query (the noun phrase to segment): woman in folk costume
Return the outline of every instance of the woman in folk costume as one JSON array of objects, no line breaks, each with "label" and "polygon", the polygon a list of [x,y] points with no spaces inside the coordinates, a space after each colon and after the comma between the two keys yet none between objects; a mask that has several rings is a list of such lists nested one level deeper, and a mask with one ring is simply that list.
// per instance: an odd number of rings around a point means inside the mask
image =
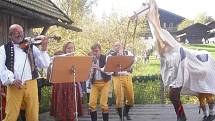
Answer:
[{"label": "woman in folk costume", "polygon": [[3,120],[5,116],[5,112],[6,100],[6,87],[2,85],[1,79],[0,81],[0,91],[1,101],[0,105],[1,103],[1,110],[0,117],[0,121],[2,121]]},{"label": "woman in folk costume", "polygon": [[[70,84],[70,82],[68,83],[63,83],[53,84],[52,93],[51,107],[50,114],[51,115],[58,119],[62,121],[74,121],[75,119],[75,111],[76,113],[75,106],[75,93],[74,95],[75,90],[74,90],[75,88],[72,82]],[[63,54],[67,54],[70,56],[74,56],[75,47],[74,43],[70,42],[67,42],[63,47]],[[81,102],[80,92],[79,88],[76,88],[77,96],[77,103],[78,115],[81,116],[82,114],[82,106]],[[56,54],[60,54],[62,53],[58,53]],[[72,54],[69,54],[70,53]]]},{"label": "woman in folk costume", "polygon": [[[149,8],[147,12],[147,17],[153,37],[156,41],[157,46],[160,57],[161,67],[161,73],[164,84],[169,90],[169,97],[174,106],[177,117],[177,121],[186,121],[186,116],[182,104],[180,100],[180,95],[181,93],[190,95],[194,95],[199,96],[200,102],[202,109],[205,107],[205,97],[207,99],[209,106],[210,113],[208,117],[202,120],[207,121],[212,121],[214,118],[214,110],[213,112],[214,105],[214,101],[212,97],[215,93],[215,81],[212,79],[215,79],[214,71],[215,67],[215,62],[211,55],[206,51],[198,51],[187,49],[185,48],[172,37],[169,32],[161,28],[159,19],[158,8],[154,0],[149,0],[149,4],[147,4]],[[207,116],[207,113],[204,114]]]}]

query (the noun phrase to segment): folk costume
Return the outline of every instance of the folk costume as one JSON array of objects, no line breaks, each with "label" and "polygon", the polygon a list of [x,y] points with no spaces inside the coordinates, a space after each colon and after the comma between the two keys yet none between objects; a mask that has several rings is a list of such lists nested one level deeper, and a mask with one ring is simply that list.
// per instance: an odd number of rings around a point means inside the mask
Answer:
[{"label": "folk costume", "polygon": [[[96,109],[97,103],[97,99],[100,93],[100,104],[102,111],[103,121],[108,121],[108,114],[109,110],[108,105],[108,97],[109,93],[110,83],[111,76],[106,74],[106,73],[95,69],[94,71],[93,69],[92,78],[90,80],[92,84],[91,87],[91,89],[89,101],[89,108],[92,121],[97,121],[97,113]],[[94,64],[99,65],[100,68],[103,68],[105,66],[106,62],[106,56],[101,54],[100,55],[98,58],[94,58]]]},{"label": "folk costume", "polygon": [[[6,116],[4,120],[5,121],[16,121],[20,111],[21,105],[24,105],[24,109],[26,110],[26,120],[29,121],[38,121],[39,106],[37,82],[36,78],[38,77],[38,72],[37,68],[47,68],[50,62],[50,60],[49,56],[46,51],[40,51],[36,46],[30,45],[29,46],[27,50],[29,51],[24,51],[20,48],[18,44],[15,44],[11,41],[6,44],[1,46],[0,49],[0,69],[1,75],[0,73],[1,80],[3,85],[7,85],[7,91]],[[22,85],[20,90],[16,86],[11,85],[15,79],[18,79],[22,81]]]},{"label": "folk costume", "polygon": [[[75,111],[76,113],[75,106],[75,96],[74,91],[75,93],[75,88],[73,84],[74,83],[60,83],[58,84],[53,84],[52,87],[52,95],[51,104],[50,115],[55,117],[55,118],[60,120],[63,121],[74,121],[75,119]],[[77,108],[78,116],[79,116],[83,115],[82,106],[82,102],[80,94],[80,91],[78,87],[76,88],[77,96]]]},{"label": "folk costume", "polygon": [[[171,34],[167,31],[161,28],[159,19],[158,8],[154,0],[150,0],[149,3],[150,8],[148,14],[147,12],[147,17],[153,37],[156,41],[158,46],[158,51],[160,55],[161,69],[161,74],[163,82],[165,87],[170,90],[169,92],[170,99],[174,106],[177,117],[177,121],[186,121],[186,118],[180,98],[180,94],[183,94],[199,96],[201,101],[202,93],[204,93],[204,99],[206,95],[215,94],[215,83],[214,79],[215,77],[214,73],[215,65],[215,61],[210,53],[206,51],[198,51],[190,49],[185,48],[173,38]],[[209,117],[211,120],[214,116],[213,105],[212,103],[211,106],[209,106],[211,114]]]},{"label": "folk costume", "polygon": [[[116,73],[113,73],[112,78],[113,83],[114,91],[116,98],[116,108],[121,120],[123,118],[122,113],[122,107],[124,106],[124,108],[123,115],[128,119],[126,120],[131,120],[130,116],[129,115],[130,108],[133,107],[134,101],[134,95],[132,79],[131,74],[132,69],[129,70],[131,71],[124,71]],[[134,56],[130,51],[126,51],[126,50],[120,55]],[[109,52],[109,56],[116,56],[120,54],[112,50]],[[125,105],[122,105],[122,100],[124,100],[124,103]],[[124,99],[125,96],[125,101]],[[123,89],[123,93],[122,91]]]},{"label": "folk costume", "polygon": [[[53,116],[58,120],[65,121],[74,121],[76,117],[75,116],[76,109],[75,108],[75,90],[75,86],[72,81],[67,83],[58,83],[52,84],[52,94],[50,111],[50,115]],[[82,101],[80,92],[79,85],[80,84],[76,83],[76,88],[77,110],[78,116],[82,116],[83,115],[82,106]],[[51,67],[51,64],[48,70],[48,77],[50,77],[52,65]],[[61,54],[63,54],[62,52]]]}]

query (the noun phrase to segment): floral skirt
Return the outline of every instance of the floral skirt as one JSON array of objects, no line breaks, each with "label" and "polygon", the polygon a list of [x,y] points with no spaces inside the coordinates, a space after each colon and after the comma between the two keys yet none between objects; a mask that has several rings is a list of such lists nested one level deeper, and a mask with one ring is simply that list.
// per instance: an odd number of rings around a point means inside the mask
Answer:
[{"label": "floral skirt", "polygon": [[0,114],[0,121],[1,121],[5,118],[6,114],[5,115],[6,101],[6,87],[4,86],[0,88],[2,89],[1,90],[0,94],[1,98],[1,106],[2,110]]},{"label": "floral skirt", "polygon": [[[53,84],[52,90],[51,107],[50,111],[50,115],[55,117],[56,118],[62,121],[74,121],[75,117],[75,88],[73,84],[74,83],[62,83],[58,84]],[[76,95],[77,103],[77,108],[78,116],[82,116],[83,115],[82,108],[82,99],[81,99],[79,87],[77,85],[76,91],[77,97]]]}]

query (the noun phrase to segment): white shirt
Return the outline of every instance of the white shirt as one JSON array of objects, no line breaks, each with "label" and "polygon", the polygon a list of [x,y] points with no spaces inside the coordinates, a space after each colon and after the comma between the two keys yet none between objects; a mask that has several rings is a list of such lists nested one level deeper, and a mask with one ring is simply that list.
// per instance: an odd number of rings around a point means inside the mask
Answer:
[{"label": "white shirt", "polygon": [[[14,44],[14,73],[7,69],[7,68],[5,64],[6,59],[5,48],[3,44],[0,48],[0,77],[3,85],[7,85],[12,84],[12,82],[16,79],[18,79],[22,81],[22,83],[23,85],[25,81],[30,80],[32,79],[31,68],[28,59],[28,57],[26,61],[27,54],[20,48],[18,44]],[[38,68],[46,68],[49,66],[50,62],[50,58],[47,52],[45,51],[41,51],[35,46],[33,46],[33,55],[35,59],[35,63]]]},{"label": "white shirt", "polygon": [[[97,70],[96,71],[95,76],[95,80],[102,80],[103,79],[101,73],[101,71]],[[99,65],[99,59],[97,59],[97,63],[95,64]]]}]

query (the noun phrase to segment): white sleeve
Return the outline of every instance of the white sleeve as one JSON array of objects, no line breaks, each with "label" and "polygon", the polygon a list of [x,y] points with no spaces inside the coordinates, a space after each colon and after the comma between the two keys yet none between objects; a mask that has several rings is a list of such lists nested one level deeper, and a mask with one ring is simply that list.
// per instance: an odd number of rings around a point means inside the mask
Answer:
[{"label": "white sleeve", "polygon": [[128,56],[133,56],[134,56],[134,61],[133,63],[137,62],[137,57],[135,57],[134,54],[129,51],[128,52]]},{"label": "white sleeve", "polygon": [[12,84],[12,83],[15,79],[14,80],[14,76],[13,72],[12,72],[9,70],[7,68],[5,64],[6,58],[5,49],[3,44],[0,48],[0,79],[3,85],[7,85]]},{"label": "white sleeve", "polygon": [[48,51],[43,51],[39,50],[36,46],[33,46],[33,54],[35,58],[35,62],[37,67],[40,68],[48,68],[49,65],[51,61],[50,57],[47,52]]},{"label": "white sleeve", "polygon": [[106,59],[105,64],[103,68],[101,68],[101,71],[107,74],[108,75],[112,75],[114,73],[112,72],[105,72],[104,69],[106,65],[108,58],[108,57],[112,56],[110,54],[108,55],[106,55]]},{"label": "white sleeve", "polygon": [[104,69],[106,67],[102,67],[104,68],[101,68],[101,72],[103,72],[107,74],[108,75],[112,75],[114,73],[112,72],[105,72]]},{"label": "white sleeve", "polygon": [[129,51],[128,52],[128,56],[134,56],[134,54]]}]

